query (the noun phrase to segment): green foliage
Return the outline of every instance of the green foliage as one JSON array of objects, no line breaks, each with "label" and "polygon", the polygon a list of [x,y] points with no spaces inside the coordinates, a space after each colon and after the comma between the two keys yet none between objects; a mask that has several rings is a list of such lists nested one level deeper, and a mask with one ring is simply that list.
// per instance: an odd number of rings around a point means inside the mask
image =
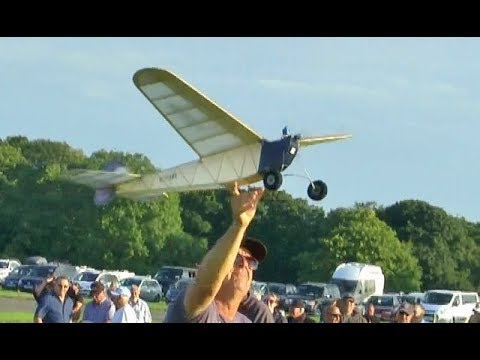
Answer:
[{"label": "green foliage", "polygon": [[360,206],[352,209],[338,209],[330,212],[326,219],[326,233],[324,238],[319,241],[319,250],[312,253],[301,253],[296,259],[301,265],[302,272],[300,274],[300,279],[324,280],[329,279],[337,264],[344,262],[358,262],[378,265],[382,268],[386,278],[386,286],[389,290],[396,291],[402,290],[406,291],[419,290],[420,284],[421,270],[415,258],[412,254],[410,245],[400,243],[395,234],[386,224],[377,218],[374,210],[369,207]]},{"label": "green foliage", "polygon": [[479,287],[477,272],[480,264],[478,240],[476,238],[475,226],[462,219],[450,216],[442,209],[422,201],[412,200],[405,200],[379,211],[379,217],[385,220],[387,224],[395,230],[402,241],[410,241],[413,245],[413,252],[418,259],[423,271],[423,282],[425,288],[443,288],[469,290],[473,290]]},{"label": "green foliage", "polygon": [[[5,256],[22,258],[33,255],[42,255],[50,259],[67,260],[75,264],[86,264],[100,268],[124,268],[141,274],[154,273],[163,265],[194,266],[225,231],[231,222],[229,195],[227,191],[209,191],[175,194],[147,203],[140,203],[119,199],[103,207],[97,207],[92,203],[94,190],[62,181],[61,174],[68,168],[101,169],[113,161],[122,163],[132,172],[142,174],[155,172],[155,168],[147,156],[101,149],[87,158],[81,150],[71,148],[68,144],[47,140],[31,140],[19,135],[0,141],[0,253]],[[321,207],[310,205],[306,200],[294,198],[283,191],[267,192],[247,233],[264,242],[268,248],[268,256],[255,275],[257,280],[286,282],[311,281],[328,281],[339,262],[354,261],[379,264],[386,274],[386,289],[404,291],[433,288],[480,289],[480,225],[449,215],[442,209],[418,200],[405,200],[385,208],[379,207],[373,202],[355,204],[350,208],[333,209],[327,216]]]}]

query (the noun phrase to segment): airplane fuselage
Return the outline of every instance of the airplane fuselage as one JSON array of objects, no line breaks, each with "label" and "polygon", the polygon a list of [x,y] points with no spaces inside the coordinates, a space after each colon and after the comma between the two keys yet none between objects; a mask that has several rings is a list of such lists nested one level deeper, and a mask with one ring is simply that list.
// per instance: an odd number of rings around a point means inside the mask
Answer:
[{"label": "airplane fuselage", "polygon": [[197,190],[206,190],[223,188],[227,184],[237,181],[242,186],[260,181],[266,171],[283,171],[289,166],[295,157],[298,150],[298,138],[290,136],[286,136],[273,142],[265,140],[259,143],[243,146],[224,152],[157,172],[153,174],[145,175],[139,179],[118,185],[116,189],[116,195],[136,200],[147,200],[160,196],[164,193]]}]

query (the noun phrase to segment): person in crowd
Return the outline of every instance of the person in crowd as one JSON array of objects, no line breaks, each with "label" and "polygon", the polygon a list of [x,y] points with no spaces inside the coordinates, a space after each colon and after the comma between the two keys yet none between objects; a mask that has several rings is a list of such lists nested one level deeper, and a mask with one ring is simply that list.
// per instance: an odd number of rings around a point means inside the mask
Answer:
[{"label": "person in crowd", "polygon": [[73,301],[67,294],[70,284],[69,279],[63,276],[59,276],[54,281],[54,292],[48,292],[42,295],[38,300],[38,304],[34,316],[34,323],[67,323],[71,322],[73,310]]},{"label": "person in crowd", "polygon": [[365,323],[368,321],[357,311],[355,311],[355,296],[351,293],[345,293],[342,298],[337,301],[338,306],[342,314],[342,323]]},{"label": "person in crowd", "polygon": [[379,318],[375,316],[375,307],[373,303],[371,302],[370,301],[367,305],[367,310],[364,316],[365,319],[367,323],[379,323],[380,321],[380,319]]},{"label": "person in crowd", "polygon": [[129,289],[125,286],[121,286],[111,292],[111,296],[116,298],[114,301],[116,305],[117,309],[112,319],[112,323],[137,323],[138,321],[137,315],[132,307],[129,303],[131,297],[131,293]]},{"label": "person in crowd", "polygon": [[290,306],[289,310],[289,314],[287,318],[288,323],[315,323],[315,320],[306,315],[304,301],[300,299],[294,299]]},{"label": "person in crowd", "polygon": [[336,303],[336,302],[332,303],[332,304],[325,306],[325,308],[323,312],[323,322],[326,323],[341,323],[342,319],[342,315],[340,310]]},{"label": "person in crowd", "polygon": [[115,311],[115,306],[111,300],[106,296],[105,289],[104,285],[100,282],[94,282],[92,285],[90,294],[92,297],[92,301],[86,305],[84,310],[82,322],[105,323],[109,323],[112,321]]},{"label": "person in crowd", "polygon": [[413,309],[411,304],[405,302],[400,305],[400,306],[395,316],[395,320],[393,321],[396,323],[411,323],[413,313]]},{"label": "person in crowd", "polygon": [[422,305],[417,303],[413,305],[413,312],[412,316],[411,323],[425,323],[424,317],[425,313],[425,310]]},{"label": "person in crowd", "polygon": [[284,311],[280,309],[279,298],[275,293],[269,293],[265,296],[264,300],[270,312],[273,315],[273,319],[275,323],[286,323],[288,322]]},{"label": "person in crowd", "polygon": [[140,294],[141,288],[135,284],[131,286],[131,296],[129,300],[129,304],[134,310],[137,317],[137,323],[151,323],[152,319],[151,312],[147,302],[140,298]]}]

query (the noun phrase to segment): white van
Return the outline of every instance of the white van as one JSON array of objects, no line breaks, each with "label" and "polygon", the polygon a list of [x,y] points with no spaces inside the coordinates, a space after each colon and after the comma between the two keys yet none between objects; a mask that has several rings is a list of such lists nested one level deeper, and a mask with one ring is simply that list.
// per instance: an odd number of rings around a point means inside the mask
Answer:
[{"label": "white van", "polygon": [[467,292],[448,290],[430,290],[425,293],[422,304],[425,309],[425,314],[424,319],[426,322],[443,323],[467,323],[477,302],[479,302],[479,297],[477,293],[473,292]]},{"label": "white van", "polygon": [[338,265],[331,278],[330,283],[335,284],[339,287],[341,296],[347,293],[353,293],[358,305],[372,295],[383,295],[385,279],[382,269],[376,265],[353,262],[348,263],[342,263]]}]

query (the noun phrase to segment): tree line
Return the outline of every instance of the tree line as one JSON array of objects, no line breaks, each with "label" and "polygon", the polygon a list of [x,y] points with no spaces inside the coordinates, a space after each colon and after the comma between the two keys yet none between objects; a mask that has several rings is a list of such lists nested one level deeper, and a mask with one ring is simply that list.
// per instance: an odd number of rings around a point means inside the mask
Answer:
[{"label": "tree line", "polygon": [[[145,155],[99,150],[87,157],[82,150],[72,148],[68,144],[44,139],[30,140],[23,136],[12,136],[0,141],[0,255],[7,257],[23,258],[34,255],[41,255],[51,259],[109,269],[127,269],[140,274],[153,274],[163,265],[195,266],[216,240],[230,224],[228,193],[224,191],[208,191],[174,194],[146,203],[117,199],[104,207],[96,207],[93,202],[93,190],[63,181],[61,175],[69,168],[101,169],[111,161],[118,161],[126,165],[133,173],[146,174],[157,170]],[[307,200],[293,197],[283,191],[267,192],[249,229],[249,235],[259,238],[267,245],[269,253],[256,275],[256,280],[296,283],[303,281],[328,281],[337,264],[348,261],[364,262],[381,265],[386,277],[386,289],[390,291],[412,291],[439,288],[470,290],[478,291],[480,287],[480,224],[450,215],[444,210],[420,200],[404,200],[387,207],[371,203],[355,203],[351,207],[333,209],[327,213],[319,206],[309,204]]]}]

